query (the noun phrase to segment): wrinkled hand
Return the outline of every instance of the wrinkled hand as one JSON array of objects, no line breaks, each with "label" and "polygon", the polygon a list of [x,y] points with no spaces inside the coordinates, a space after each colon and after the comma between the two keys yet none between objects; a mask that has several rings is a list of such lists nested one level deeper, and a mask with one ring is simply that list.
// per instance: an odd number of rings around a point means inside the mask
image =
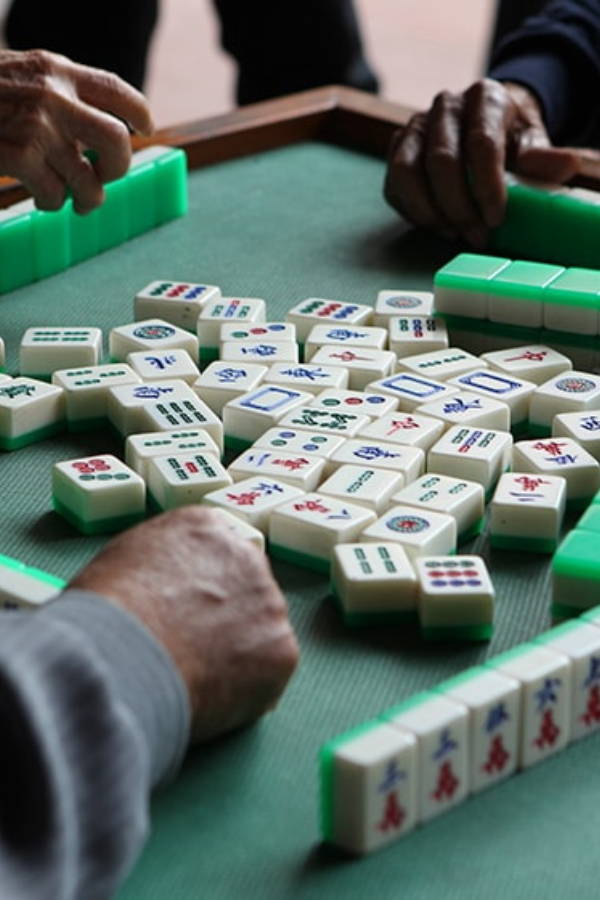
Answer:
[{"label": "wrinkled hand", "polygon": [[432,229],[449,238],[461,237],[479,250],[486,246],[489,229],[500,224],[504,216],[506,201],[504,170],[509,167],[515,173],[544,181],[562,183],[577,174],[599,175],[600,171],[600,156],[597,152],[551,146],[537,98],[523,86],[483,78],[460,94],[442,93],[435,98],[429,110],[415,114],[404,129],[393,136],[385,185],[385,197],[389,203],[414,224]]},{"label": "wrinkled hand", "polygon": [[[76,211],[83,214],[100,205],[103,199],[102,184],[122,176],[127,170],[132,155],[127,124],[139,133],[151,133],[153,127],[148,105],[140,93],[113,74],[73,63],[66,57],[39,50],[19,52],[1,50],[0,55],[0,174],[18,178],[30,190],[39,209],[52,210],[62,207],[67,187],[72,193]],[[93,165],[82,153],[86,149],[96,150],[97,160]]]},{"label": "wrinkled hand", "polygon": [[273,578],[266,558],[250,542],[236,539],[216,511],[197,506],[189,506],[154,518],[114,539],[74,580],[70,586],[99,593],[139,618],[171,655],[188,689],[191,704],[194,740],[205,740],[252,721],[275,705],[299,661],[297,644],[288,619],[286,604]]}]

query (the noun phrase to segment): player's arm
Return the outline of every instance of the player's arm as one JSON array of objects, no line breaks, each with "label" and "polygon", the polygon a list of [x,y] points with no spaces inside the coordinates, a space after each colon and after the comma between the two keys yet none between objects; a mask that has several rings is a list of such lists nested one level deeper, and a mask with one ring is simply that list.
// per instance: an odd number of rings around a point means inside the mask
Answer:
[{"label": "player's arm", "polygon": [[72,582],[68,591],[39,613],[5,613],[0,630],[0,695],[2,779],[0,789],[0,896],[18,900],[109,897],[127,873],[141,848],[148,826],[148,801],[151,788],[177,771],[191,731],[196,739],[210,738],[251,721],[275,705],[297,662],[297,647],[284,604],[264,557],[249,544],[233,537],[214,512],[188,508],[156,518],[116,539]]},{"label": "player's arm", "polygon": [[[103,184],[125,174],[131,158],[129,128],[140,133],[151,133],[153,127],[149,109],[145,99],[139,92],[112,73],[76,64],[65,57],[40,50],[20,52],[1,50],[0,55],[0,174],[16,177],[30,190],[39,208],[49,210],[60,209],[68,189],[72,193],[76,210],[83,214],[97,207],[103,200]],[[93,164],[83,152],[88,149],[95,151]]]}]

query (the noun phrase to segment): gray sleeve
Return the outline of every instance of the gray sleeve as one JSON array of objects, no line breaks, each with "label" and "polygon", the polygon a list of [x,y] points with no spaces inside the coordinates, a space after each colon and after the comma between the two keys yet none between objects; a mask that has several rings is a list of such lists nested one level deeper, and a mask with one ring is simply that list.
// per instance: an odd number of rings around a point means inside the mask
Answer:
[{"label": "gray sleeve", "polygon": [[0,897],[21,900],[102,900],[110,897],[131,868],[148,831],[148,804],[151,787],[175,774],[187,746],[190,714],[186,689],[167,653],[135,619],[93,593],[69,591],[37,613],[9,612],[0,617]]}]

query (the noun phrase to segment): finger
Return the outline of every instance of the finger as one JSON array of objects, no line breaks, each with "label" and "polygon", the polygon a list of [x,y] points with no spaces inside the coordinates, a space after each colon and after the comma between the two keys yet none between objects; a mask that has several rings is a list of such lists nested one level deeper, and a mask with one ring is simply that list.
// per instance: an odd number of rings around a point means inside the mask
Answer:
[{"label": "finger", "polygon": [[[518,173],[542,181],[556,183],[563,183],[578,174],[584,174],[579,166],[586,165],[580,159],[576,150],[566,148],[546,147],[526,147],[523,151],[518,151],[513,168]],[[595,174],[596,178],[600,171],[600,166],[597,161]]]},{"label": "finger", "polygon": [[80,153],[76,146],[65,141],[56,143],[48,155],[48,161],[54,170],[66,184],[71,191],[73,198],[73,204],[76,212],[83,215],[91,211],[102,204],[104,197],[104,191],[99,177],[90,161]]},{"label": "finger", "polygon": [[43,156],[30,150],[16,149],[4,145],[0,149],[0,163],[3,170],[11,173],[15,178],[19,179],[32,195],[38,209],[46,211],[54,211],[60,209],[65,201],[66,193],[66,186],[64,182]]},{"label": "finger", "polygon": [[128,130],[124,123],[109,114],[93,108],[80,102],[66,98],[61,98],[59,116],[62,133],[67,141],[92,149],[98,154],[94,167],[99,178],[104,184],[123,176],[127,172],[131,159],[131,145]]},{"label": "finger", "polygon": [[463,98],[443,91],[435,98],[428,121],[425,155],[425,164],[436,202],[446,220],[470,243],[481,249],[487,243],[487,229],[470,192],[467,180],[467,170],[463,156],[461,132],[462,128]]},{"label": "finger", "polygon": [[600,179],[600,152],[589,148],[561,148],[563,152],[575,153],[577,162],[577,170],[576,174],[593,178]]},{"label": "finger", "polygon": [[111,72],[69,62],[68,73],[74,81],[78,96],[84,102],[114,115],[128,122],[132,129],[142,134],[151,134],[154,129],[150,108],[145,98],[140,92]]}]

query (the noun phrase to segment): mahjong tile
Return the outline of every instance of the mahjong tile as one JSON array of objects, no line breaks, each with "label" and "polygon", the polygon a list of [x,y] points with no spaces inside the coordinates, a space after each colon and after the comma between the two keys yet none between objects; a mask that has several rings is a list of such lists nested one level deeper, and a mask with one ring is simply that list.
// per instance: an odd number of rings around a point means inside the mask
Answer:
[{"label": "mahjong tile", "polygon": [[70,367],[94,366],[100,363],[102,352],[102,331],[98,328],[70,326],[64,327],[47,326],[27,328],[22,338],[19,351],[19,368],[21,375],[37,378],[48,378],[55,370]]},{"label": "mahjong tile", "polygon": [[[552,559],[552,601],[551,612],[554,620],[568,619],[583,613],[597,606],[600,589],[600,560],[598,552],[598,531],[577,528],[569,532],[560,544]],[[593,511],[598,508],[595,503],[589,508]]]},{"label": "mahjong tile", "polygon": [[235,483],[229,488],[225,488],[208,493],[203,497],[203,503],[223,509],[243,519],[249,524],[266,534],[268,530],[270,515],[278,506],[293,499],[303,498],[305,495],[303,491],[287,483],[273,479],[258,476]]},{"label": "mahjong tile", "polygon": [[593,409],[600,407],[600,377],[591,373],[575,371],[571,371],[552,378],[540,385],[532,395],[530,405],[530,430],[535,434],[545,435],[550,433],[552,423],[554,416],[561,413],[576,412]]},{"label": "mahjong tile", "polygon": [[217,358],[219,354],[220,334],[222,325],[228,323],[238,324],[244,327],[255,323],[264,322],[266,317],[266,305],[264,300],[259,298],[233,298],[224,297],[208,302],[202,310],[197,321],[197,332],[200,350],[200,361],[209,362]]},{"label": "mahjong tile", "polygon": [[400,705],[385,712],[380,718],[401,731],[413,734],[417,739],[418,766],[420,775],[418,787],[418,823],[424,823],[462,802],[469,792],[469,761],[468,757],[469,735],[469,719],[468,708],[463,704],[432,692],[423,692],[412,697]]},{"label": "mahjong tile", "polygon": [[254,390],[264,380],[268,370],[267,366],[250,363],[232,365],[218,361],[213,361],[207,366],[193,385],[193,389],[204,402],[217,414],[221,416],[224,405],[228,402]]},{"label": "mahjong tile", "polygon": [[321,346],[334,346],[341,347],[345,346],[383,350],[387,346],[388,334],[386,328],[363,326],[344,326],[328,324],[329,325],[314,325],[304,341],[304,359],[309,361]]},{"label": "mahjong tile", "polygon": [[393,494],[401,488],[404,483],[404,474],[374,467],[346,464],[338,467],[330,477],[320,485],[319,492],[326,495],[362,505],[380,515],[391,505],[390,500]]},{"label": "mahjong tile", "polygon": [[0,450],[17,449],[60,432],[65,426],[65,397],[62,387],[27,378],[18,377],[0,385]]},{"label": "mahjong tile", "polygon": [[228,444],[233,449],[244,450],[265,431],[276,424],[293,410],[310,402],[312,394],[274,385],[263,385],[258,388],[228,402],[223,406],[223,425]]},{"label": "mahjong tile", "polygon": [[446,326],[443,319],[439,318],[413,315],[391,317],[388,324],[389,332],[389,349],[395,353],[399,358],[448,348],[448,335]]},{"label": "mahjong tile", "polygon": [[241,325],[229,322],[225,322],[220,329],[220,343],[231,342],[266,342],[270,344],[275,343],[295,343],[297,339],[295,324],[287,322],[259,322],[255,324]]},{"label": "mahjong tile", "polygon": [[393,496],[392,501],[394,505],[408,506],[451,515],[456,521],[458,541],[465,541],[480,533],[483,527],[485,504],[484,487],[479,483],[431,473],[427,473],[408,484]]},{"label": "mahjong tile", "polygon": [[536,384],[485,368],[450,379],[448,383],[456,386],[460,391],[464,391],[501,402],[507,405],[510,411],[510,428],[517,428],[525,426],[528,420],[531,397],[536,388]]},{"label": "mahjong tile", "polygon": [[452,516],[427,510],[419,510],[407,505],[396,505],[391,508],[373,524],[364,530],[360,537],[360,542],[396,542],[400,544],[411,559],[432,554],[446,555],[455,552],[457,537],[456,521]]},{"label": "mahjong tile", "polygon": [[161,431],[133,434],[127,437],[125,444],[125,462],[146,480],[149,460],[158,457],[186,453],[210,453],[219,456],[219,447],[207,431],[200,429],[186,429],[181,431],[167,432]]},{"label": "mahjong tile", "polygon": [[431,316],[433,312],[433,293],[420,291],[401,291],[385,290],[378,293],[374,309],[374,326],[388,327],[389,318],[405,314],[414,315]]},{"label": "mahjong tile", "polygon": [[502,473],[510,467],[513,441],[511,435],[506,432],[474,427],[452,426],[428,452],[427,465],[428,472],[474,481],[482,484],[486,493],[492,489]]},{"label": "mahjong tile", "polygon": [[53,373],[52,383],[64,389],[67,419],[70,430],[83,430],[104,425],[107,415],[107,403],[109,388],[127,385],[141,384],[141,379],[127,363],[115,363],[103,365],[72,369],[57,370]]},{"label": "mahjong tile", "polygon": [[329,461],[334,452],[342,446],[346,439],[335,435],[329,435],[300,430],[281,428],[276,427],[268,430],[257,439],[252,447],[261,447],[289,454],[298,454],[323,457],[326,461],[325,475],[329,473],[331,467]]},{"label": "mahjong tile", "polygon": [[484,665],[518,680],[521,685],[521,727],[518,768],[526,768],[561,750],[568,743],[570,723],[571,677],[569,660],[566,655],[535,644],[523,644],[487,661]]},{"label": "mahjong tile", "polygon": [[271,513],[269,527],[269,552],[277,558],[323,572],[329,572],[332,551],[336,544],[355,542],[365,528],[376,520],[376,514],[363,506],[319,493],[310,493],[279,506]]},{"label": "mahjong tile", "polygon": [[0,372],[3,372],[6,362],[6,358],[5,343],[2,337],[0,337]]},{"label": "mahjong tile", "polygon": [[505,373],[509,376],[519,379],[523,379],[539,385],[556,376],[568,371],[573,368],[571,360],[562,354],[545,345],[525,345],[484,353],[481,358],[487,362],[491,369]]},{"label": "mahjong tile", "polygon": [[184,329],[195,331],[198,317],[202,309],[208,302],[217,300],[221,295],[220,287],[186,282],[162,281],[158,280],[152,282],[140,291],[134,298],[134,317],[138,320],[159,318]]},{"label": "mahjong tile", "polygon": [[219,449],[219,453],[223,452],[224,440],[223,425],[219,417],[189,388],[191,395],[179,396],[167,395],[146,404],[141,411],[142,431],[169,431],[192,428],[198,428],[207,431]]},{"label": "mahjong tile", "polygon": [[502,475],[499,481],[490,505],[490,542],[492,546],[504,549],[549,553],[554,552],[558,543],[566,506],[567,489],[565,478],[554,475],[534,475],[517,470]]},{"label": "mahjong tile", "polygon": [[120,530],[142,519],[145,513],[145,483],[139,475],[111,454],[64,461],[55,464],[52,471],[52,492],[54,509],[83,534],[95,534]]},{"label": "mahjong tile", "polygon": [[435,380],[418,376],[408,373],[400,372],[389,377],[367,384],[364,392],[387,394],[397,398],[399,409],[406,412],[412,412],[423,403],[438,399],[448,398],[458,393],[458,388]]},{"label": "mahjong tile", "polygon": [[320,750],[320,777],[322,838],[348,852],[363,855],[388,845],[410,831],[416,823],[418,770],[417,741],[414,735],[398,730],[378,720],[360,726],[326,743]]},{"label": "mahjong tile", "polygon": [[348,411],[363,414],[375,419],[388,414],[397,409],[397,400],[389,395],[368,393],[358,391],[327,389],[319,393],[309,406],[329,410]]},{"label": "mahjong tile", "polygon": [[12,376],[0,372],[0,384],[6,384],[13,380]]},{"label": "mahjong tile", "polygon": [[495,591],[484,562],[479,556],[424,556],[414,561],[419,586],[418,597],[419,620],[423,637],[428,640],[488,640],[492,637]]},{"label": "mahjong tile", "polygon": [[513,446],[513,471],[542,475],[560,475],[566,482],[567,502],[581,501],[587,504],[600,487],[600,464],[575,441],[570,438],[550,438],[518,442]]},{"label": "mahjong tile", "polygon": [[419,447],[426,451],[432,446],[445,430],[445,425],[441,420],[419,414],[402,412],[394,412],[376,419],[359,431],[358,437],[369,439],[381,440],[386,442]]},{"label": "mahjong tile", "polygon": [[600,728],[600,629],[589,623],[585,615],[581,618],[564,623],[534,638],[534,643],[566,655],[571,663],[570,733],[569,741],[579,740]]},{"label": "mahjong tile", "polygon": [[356,438],[345,441],[330,457],[330,465],[336,468],[343,464],[368,465],[373,468],[378,468],[402,474],[406,483],[410,482],[421,475],[424,469],[425,461],[425,452],[417,447],[405,446],[361,438]]},{"label": "mahjong tile", "polygon": [[[279,420],[279,424],[283,428],[297,429],[316,432],[337,434],[346,437],[351,437],[370,421],[369,416],[343,410],[339,411],[318,408],[306,405],[301,407],[297,407]],[[315,399],[311,395],[309,400]]]},{"label": "mahjong tile", "polygon": [[500,401],[484,396],[464,391],[445,399],[435,400],[421,405],[416,408],[417,413],[437,418],[449,425],[457,425],[462,424],[495,429],[501,431],[508,431],[510,427],[510,411],[508,405]]},{"label": "mahjong tile", "polygon": [[354,543],[350,544],[338,544],[334,549],[332,557],[331,574],[332,591],[347,624],[356,625],[384,623],[414,623],[417,619],[417,581],[413,566],[405,552],[398,543]]},{"label": "mahjong tile", "polygon": [[440,684],[434,689],[450,699],[464,704],[469,710],[469,751],[470,791],[476,793],[505,779],[515,772],[518,757],[520,724],[520,704],[521,696],[519,680],[482,666],[475,666]]},{"label": "mahjong tile", "polygon": [[575,441],[595,459],[600,461],[600,402],[597,409],[584,412],[562,413],[555,416],[552,423],[552,437],[568,437]]},{"label": "mahjong tile", "polygon": [[456,256],[434,274],[434,305],[436,311],[457,316],[484,319],[488,317],[490,282],[508,266],[510,261],[504,258],[479,254],[463,253]]},{"label": "mahjong tile", "polygon": [[589,269],[571,267],[566,269],[544,289],[544,297],[543,326],[548,329],[558,331],[589,335],[597,335],[599,330],[600,286],[600,271]]},{"label": "mahjong tile", "polygon": [[544,307],[543,302],[548,286],[565,271],[564,267],[522,260],[512,262],[492,278],[488,298],[488,317],[491,321],[532,328],[541,328],[543,323]]},{"label": "mahjong tile", "polygon": [[23,563],[10,557],[0,555],[0,610],[36,609],[44,605],[59,595],[66,586],[66,582],[40,570],[27,566]]},{"label": "mahjong tile", "polygon": [[300,454],[287,453],[255,446],[241,453],[230,465],[228,471],[234,481],[244,480],[254,475],[270,477],[286,482],[307,492],[315,490],[323,479],[326,465],[326,461],[324,457],[311,454]]},{"label": "mahjong tile", "polygon": [[111,329],[109,337],[109,350],[112,361],[125,361],[129,353],[137,351],[155,352],[176,349],[185,349],[193,360],[198,360],[198,339],[187,331],[160,319],[148,319]]},{"label": "mahjong tile", "polygon": [[241,540],[250,542],[260,551],[264,553],[266,544],[265,537],[263,533],[258,529],[254,527],[238,516],[232,514],[224,509],[214,507],[214,513],[218,515],[225,527]]},{"label": "mahjong tile", "polygon": [[267,363],[278,362],[297,363],[299,356],[298,344],[290,341],[285,342],[253,341],[231,341],[221,343],[219,356],[222,361],[235,362],[244,362],[249,361]]},{"label": "mahjong tile", "polygon": [[349,379],[347,369],[330,366],[322,366],[306,363],[296,365],[284,363],[274,363],[269,369],[265,377],[265,383],[282,385],[299,389],[316,395],[327,388],[338,389],[346,389]]},{"label": "mahjong tile", "polygon": [[453,347],[441,350],[405,357],[398,360],[398,370],[402,372],[406,371],[418,376],[435,379],[444,382],[458,376],[485,366],[481,359],[461,349]]},{"label": "mahjong tile", "polygon": [[136,351],[127,355],[127,362],[143,382],[154,382],[166,379],[178,379],[182,380],[191,386],[197,381],[200,375],[199,369],[186,350],[179,349],[174,349],[166,351]]},{"label": "mahjong tile", "polygon": [[318,324],[327,324],[345,326],[368,325],[372,319],[373,309],[369,306],[316,298],[310,298],[305,300],[288,310],[286,321],[296,324],[298,342],[304,343],[312,327]]},{"label": "mahjong tile", "polygon": [[123,436],[150,429],[144,427],[144,419],[142,415],[143,407],[164,397],[170,397],[174,399],[185,398],[195,398],[195,394],[187,384],[178,380],[167,380],[150,384],[141,384],[134,382],[113,386],[109,386],[106,398],[106,413],[114,428]]},{"label": "mahjong tile", "polygon": [[366,385],[377,379],[385,377],[393,372],[397,359],[391,351],[375,350],[368,348],[337,347],[333,345],[324,345],[318,349],[311,359],[312,364],[343,367],[348,370],[349,378],[349,389],[363,391]]},{"label": "mahjong tile", "polygon": [[201,451],[185,451],[162,456],[151,457],[147,462],[148,486],[149,495],[156,506],[162,511],[200,502],[205,494],[232,484],[232,478],[219,462],[218,455]]}]

